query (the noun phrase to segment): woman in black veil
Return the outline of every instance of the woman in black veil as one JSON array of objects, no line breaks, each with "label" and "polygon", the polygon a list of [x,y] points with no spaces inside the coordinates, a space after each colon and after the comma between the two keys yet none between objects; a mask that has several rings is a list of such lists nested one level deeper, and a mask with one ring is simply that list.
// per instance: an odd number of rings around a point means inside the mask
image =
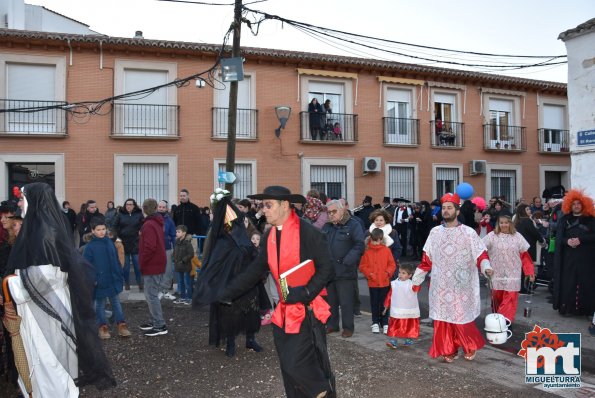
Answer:
[{"label": "woman in black veil", "polygon": [[236,350],[235,337],[243,332],[246,336],[246,348],[259,352],[263,350],[255,340],[255,334],[259,331],[261,322],[260,315],[257,284],[230,305],[218,304],[219,296],[229,281],[244,270],[257,257],[257,252],[246,233],[243,219],[244,215],[231,203],[229,195],[222,194],[222,190],[217,193],[222,196],[214,205],[214,214],[211,228],[207,237],[203,254],[203,267],[198,277],[194,291],[193,302],[194,307],[210,303],[209,344],[219,347],[222,341],[226,341],[226,353],[227,357],[234,357]]},{"label": "woman in black veil", "polygon": [[[23,224],[9,258],[6,273],[11,294],[23,319],[25,329],[32,336],[24,336],[23,340],[36,343],[25,347],[28,357],[38,356],[42,359],[35,365],[41,367],[35,372],[31,370],[35,396],[72,396],[75,390],[78,397],[78,387],[92,384],[101,390],[117,385],[97,333],[93,296],[95,279],[94,267],[84,259],[74,247],[66,220],[51,186],[44,183],[31,183],[23,188]],[[32,333],[41,333],[47,342],[42,348],[61,365],[54,368],[45,364],[42,352],[27,352],[40,349],[34,345],[44,339],[35,339]],[[35,383],[35,377],[46,378]],[[39,389],[36,395],[35,386]]]}]

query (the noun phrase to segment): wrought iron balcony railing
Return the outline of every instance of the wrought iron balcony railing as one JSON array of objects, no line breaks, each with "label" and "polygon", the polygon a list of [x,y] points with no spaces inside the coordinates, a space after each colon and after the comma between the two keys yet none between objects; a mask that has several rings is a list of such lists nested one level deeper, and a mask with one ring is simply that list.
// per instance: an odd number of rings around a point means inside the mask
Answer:
[{"label": "wrought iron balcony railing", "polygon": [[300,112],[300,137],[302,142],[350,143],[355,143],[358,139],[358,115],[354,114],[336,113],[318,113]]},{"label": "wrought iron balcony railing", "polygon": [[[258,138],[258,110],[254,109],[237,109],[236,126],[236,139],[254,140]],[[212,118],[213,122],[212,131],[212,138],[219,139],[227,139],[228,133],[228,124],[229,108],[216,108],[212,108]]]},{"label": "wrought iron balcony railing", "polygon": [[549,129],[543,128],[538,130],[538,152],[561,154],[569,154],[569,149],[570,137],[569,130]]},{"label": "wrought iron balcony railing", "polygon": [[123,103],[114,103],[112,115],[112,136],[116,137],[137,138],[175,138],[179,137],[179,106],[173,105],[141,104]]},{"label": "wrought iron balcony railing", "polygon": [[67,125],[66,112],[63,108],[66,102],[56,101],[22,100],[5,99],[0,99],[0,108],[3,112],[0,113],[0,122],[2,127],[0,129],[3,133],[13,135],[50,135],[63,136],[67,135]]},{"label": "wrought iron balcony railing", "polygon": [[431,120],[430,125],[431,143],[432,147],[445,148],[464,148],[464,124],[465,123],[435,120]]},{"label": "wrought iron balcony railing", "polygon": [[418,119],[383,117],[384,140],[384,144],[399,145],[416,146],[420,144],[419,127],[419,121]]},{"label": "wrought iron balcony railing", "polygon": [[526,151],[526,146],[525,127],[491,124],[486,124],[484,127],[484,150],[505,151],[510,151],[515,152]]}]

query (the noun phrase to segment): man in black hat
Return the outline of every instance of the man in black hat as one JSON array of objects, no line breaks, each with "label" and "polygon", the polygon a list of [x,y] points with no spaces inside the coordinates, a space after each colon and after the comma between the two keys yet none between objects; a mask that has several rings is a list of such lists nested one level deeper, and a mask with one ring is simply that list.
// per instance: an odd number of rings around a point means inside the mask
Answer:
[{"label": "man in black hat", "polygon": [[310,224],[301,220],[296,214],[291,203],[305,203],[305,198],[298,194],[291,194],[290,190],[281,186],[269,186],[260,194],[247,196],[252,199],[262,200],[263,210],[267,220],[273,227],[264,235],[259,256],[252,265],[231,282],[221,295],[220,302],[230,302],[252,287],[268,269],[277,281],[282,273],[292,270],[295,266],[307,260],[311,261],[291,274],[288,278],[289,291],[285,299],[277,282],[280,299],[272,318],[274,340],[279,359],[287,397],[335,397],[334,378],[328,357],[324,324],[330,315],[329,306],[321,296],[326,285],[334,276],[334,267],[330,257],[325,235]]},{"label": "man in black hat", "polygon": [[367,231],[371,225],[370,215],[374,209],[372,206],[372,197],[366,195],[362,203],[362,208],[357,211],[353,214],[358,217],[363,221],[364,225],[364,230]]}]

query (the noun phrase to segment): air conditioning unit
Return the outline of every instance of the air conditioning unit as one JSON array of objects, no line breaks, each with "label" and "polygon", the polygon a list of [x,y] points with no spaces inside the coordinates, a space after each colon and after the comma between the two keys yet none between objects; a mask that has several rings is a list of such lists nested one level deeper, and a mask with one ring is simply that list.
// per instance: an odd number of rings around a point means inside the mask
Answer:
[{"label": "air conditioning unit", "polygon": [[482,174],[486,173],[486,167],[487,163],[486,160],[471,160],[470,163],[470,173],[471,175]]},{"label": "air conditioning unit", "polygon": [[363,171],[366,172],[380,172],[381,170],[381,158],[379,157],[364,157],[363,164]]}]

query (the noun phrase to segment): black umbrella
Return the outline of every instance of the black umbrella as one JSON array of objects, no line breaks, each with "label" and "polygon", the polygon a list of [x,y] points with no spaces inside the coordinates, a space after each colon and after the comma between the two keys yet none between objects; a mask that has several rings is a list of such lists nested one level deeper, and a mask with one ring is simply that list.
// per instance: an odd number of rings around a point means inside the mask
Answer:
[{"label": "black umbrella", "polygon": [[406,203],[411,203],[411,201],[407,199],[401,197],[396,199],[398,203],[399,202]]}]

